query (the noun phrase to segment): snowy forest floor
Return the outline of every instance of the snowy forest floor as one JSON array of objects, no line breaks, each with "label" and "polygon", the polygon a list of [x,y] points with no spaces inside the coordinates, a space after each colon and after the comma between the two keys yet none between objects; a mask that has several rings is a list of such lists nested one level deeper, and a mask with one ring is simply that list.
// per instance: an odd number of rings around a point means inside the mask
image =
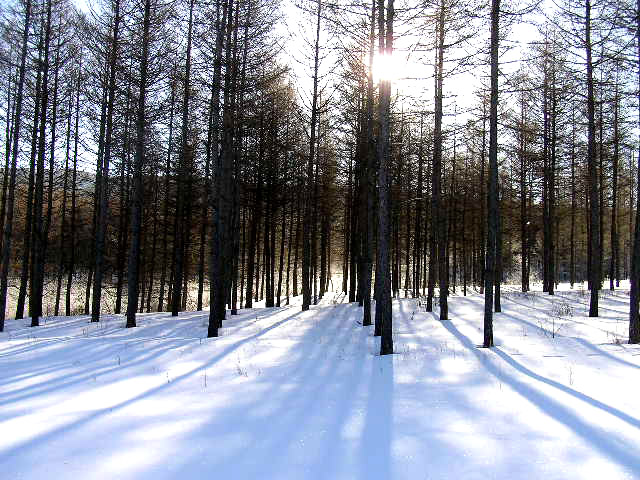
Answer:
[{"label": "snowy forest floor", "polygon": [[187,312],[174,319],[168,313],[139,315],[139,328],[125,330],[122,316],[106,315],[100,323],[88,324],[88,316],[47,318],[44,327],[28,328],[29,320],[11,320],[0,338],[0,476],[4,479],[239,479],[506,479],[640,479],[640,347],[627,344],[629,296],[624,290],[602,296],[600,319],[586,318],[587,293],[562,291],[556,296],[518,293],[514,290],[503,293],[503,312],[495,316],[496,348],[481,350],[483,297],[477,294],[450,297],[450,321],[440,321],[413,299],[393,300],[395,355],[382,357],[372,327],[361,327],[361,309],[333,292],[307,313],[297,306],[245,310],[225,321],[220,338],[206,339],[207,312]]}]

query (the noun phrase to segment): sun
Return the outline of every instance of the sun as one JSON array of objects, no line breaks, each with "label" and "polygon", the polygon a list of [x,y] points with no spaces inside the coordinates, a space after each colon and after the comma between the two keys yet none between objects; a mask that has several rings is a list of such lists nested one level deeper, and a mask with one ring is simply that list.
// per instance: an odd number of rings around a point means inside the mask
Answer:
[{"label": "sun", "polygon": [[383,55],[375,54],[372,67],[373,79],[375,83],[379,82],[380,80],[389,81],[393,83],[404,76],[405,65],[401,58],[397,55]]}]

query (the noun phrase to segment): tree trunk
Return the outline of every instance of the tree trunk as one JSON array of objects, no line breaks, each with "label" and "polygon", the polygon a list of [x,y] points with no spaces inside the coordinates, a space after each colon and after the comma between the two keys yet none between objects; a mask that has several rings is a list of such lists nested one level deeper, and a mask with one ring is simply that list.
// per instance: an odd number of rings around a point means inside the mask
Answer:
[{"label": "tree trunk", "polygon": [[7,300],[8,276],[10,264],[13,223],[17,163],[23,101],[23,95],[26,71],[26,62],[31,15],[31,0],[26,0],[20,61],[19,76],[17,87],[15,113],[14,113],[13,145],[11,155],[11,168],[7,196],[6,217],[3,230],[2,261],[0,268],[0,332],[4,331]]},{"label": "tree trunk", "polygon": [[42,77],[42,70],[40,67],[42,63],[42,47],[43,43],[42,24],[41,22],[38,49],[38,66],[36,79],[34,112],[31,136],[31,148],[28,179],[27,202],[25,221],[25,228],[22,252],[23,254],[23,260],[21,268],[20,283],[15,318],[21,320],[24,316],[24,310],[29,278],[29,273],[32,262],[33,222],[33,218],[35,174],[35,167],[37,151],[38,135],[38,120],[40,115],[41,101]]},{"label": "tree trunk", "polygon": [[128,268],[127,272],[128,284],[127,318],[126,328],[136,327],[136,309],[138,304],[141,237],[141,227],[143,208],[143,186],[142,171],[145,160],[146,150],[145,142],[146,104],[147,77],[149,56],[151,4],[151,0],[145,0],[142,41],[142,55],[140,61],[140,72],[136,127],[136,151],[134,163],[133,190],[131,216],[131,242],[129,252]]},{"label": "tree trunk", "polygon": [[59,316],[63,276],[64,274],[65,259],[66,221],[67,199],[70,152],[71,130],[71,122],[73,107],[73,102],[74,98],[71,94],[69,97],[69,104],[67,114],[66,139],[65,164],[63,182],[63,197],[61,209],[60,235],[59,252],[59,261],[56,285],[56,290],[54,316]]},{"label": "tree trunk", "polygon": [[445,6],[443,0],[440,6],[437,33],[438,40],[435,82],[435,110],[434,133],[434,148],[432,178],[432,213],[434,217],[435,235],[435,242],[437,246],[437,253],[438,263],[440,320],[448,320],[448,284],[446,222],[446,213],[442,198],[442,147],[443,141],[442,137],[443,99],[443,63],[445,34],[444,29]]},{"label": "tree trunk", "polygon": [[36,176],[34,196],[35,207],[34,212],[34,241],[32,245],[32,265],[29,301],[32,327],[39,326],[39,320],[43,313],[42,308],[42,303],[44,280],[44,270],[46,242],[45,235],[46,235],[43,210],[44,194],[44,181],[47,115],[48,111],[49,81],[49,52],[51,32],[52,0],[47,0],[47,17],[44,36],[44,51],[41,100],[38,154],[36,169]]},{"label": "tree trunk", "polygon": [[487,205],[487,242],[485,276],[484,280],[485,294],[484,325],[484,338],[483,347],[489,348],[494,346],[493,331],[493,319],[494,287],[496,260],[496,253],[499,208],[498,203],[498,167],[497,163],[498,137],[497,133],[498,123],[498,72],[499,64],[498,54],[499,30],[500,0],[492,0],[491,15],[491,81],[490,121],[489,174]]},{"label": "tree trunk", "polygon": [[[640,305],[640,194],[637,194],[637,200],[635,218],[635,226],[630,275],[631,284],[630,293],[630,312],[629,335],[629,343],[634,344],[640,343],[640,314],[639,309]],[[638,80],[640,84],[640,0],[636,1],[636,30],[637,56]],[[640,152],[638,152],[637,161],[637,185],[640,185]],[[637,93],[638,99],[640,101],[640,92]],[[640,110],[638,118],[640,122]]]},{"label": "tree trunk", "polygon": [[78,156],[79,134],[79,124],[80,110],[79,106],[80,100],[80,80],[81,62],[78,68],[76,96],[74,135],[74,148],[73,167],[72,180],[71,203],[70,237],[69,241],[70,249],[70,254],[67,278],[65,307],[67,316],[71,315],[71,299],[73,276],[75,272],[75,261],[76,251],[75,247],[76,241],[76,220],[77,210],[76,206],[77,200],[77,166]]},{"label": "tree trunk", "polygon": [[305,213],[303,221],[303,237],[302,282],[303,297],[302,310],[308,310],[311,302],[312,260],[312,242],[311,233],[312,226],[310,223],[312,215],[312,207],[311,203],[313,198],[312,194],[314,181],[314,166],[316,142],[316,127],[318,112],[318,84],[319,58],[321,23],[322,0],[317,0],[316,31],[315,45],[313,87],[310,132],[309,154],[307,170],[307,183],[305,203]]},{"label": "tree trunk", "polygon": [[190,88],[192,33],[194,0],[190,0],[185,72],[182,114],[181,137],[182,143],[181,148],[177,182],[176,211],[176,228],[174,236],[174,248],[176,257],[172,301],[172,316],[177,316],[182,304],[182,287],[184,278],[185,246],[184,242],[185,214],[185,193],[183,183],[188,171],[187,167],[192,155],[191,146],[189,140],[189,104],[191,93]]},{"label": "tree trunk", "polygon": [[592,51],[591,34],[591,0],[585,0],[585,37],[587,80],[587,105],[588,127],[588,142],[587,155],[589,182],[589,206],[590,210],[589,221],[590,252],[589,256],[591,293],[589,317],[598,317],[598,292],[600,285],[601,246],[600,241],[600,211],[598,193],[598,181],[595,146],[595,108]]},{"label": "tree trunk", "polygon": [[118,39],[120,18],[120,5],[119,0],[115,0],[114,13],[113,36],[111,45],[108,70],[109,71],[107,109],[106,116],[106,131],[105,136],[99,201],[100,202],[95,251],[95,262],[93,284],[92,311],[91,322],[98,322],[100,317],[102,293],[103,267],[105,251],[105,239],[107,226],[109,174],[113,127],[113,115],[116,91],[116,83]]},{"label": "tree trunk", "polygon": [[[381,277],[379,295],[376,302],[376,325],[380,325],[381,341],[380,355],[393,354],[392,319],[392,305],[390,293],[389,236],[389,181],[388,174],[391,155],[390,132],[390,106],[391,86],[390,81],[380,80],[379,116],[379,137],[377,149],[378,167],[378,257],[376,275]],[[394,0],[387,0],[387,17],[385,26],[385,19],[384,0],[378,0],[379,53],[391,57],[393,50],[393,36]]]}]

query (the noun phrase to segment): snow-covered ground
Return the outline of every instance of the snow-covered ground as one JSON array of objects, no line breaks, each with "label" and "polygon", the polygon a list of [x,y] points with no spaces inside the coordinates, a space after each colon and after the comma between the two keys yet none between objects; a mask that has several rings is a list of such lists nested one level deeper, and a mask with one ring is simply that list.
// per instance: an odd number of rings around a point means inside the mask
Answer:
[{"label": "snow-covered ground", "polygon": [[28,320],[9,321],[7,331],[0,335],[0,479],[238,479],[412,479],[640,479],[640,347],[626,344],[628,324],[628,292],[602,296],[600,319],[586,318],[587,293],[562,291],[555,297],[506,291],[502,311],[495,319],[496,349],[477,349],[482,340],[482,296],[451,297],[449,321],[442,322],[411,299],[394,300],[395,356],[380,357],[372,328],[359,325],[361,310],[332,293],[309,312],[299,312],[299,306],[246,310],[226,321],[218,339],[206,339],[207,312],[185,313],[176,319],[164,314],[139,315],[139,328],[124,329],[122,316],[107,316],[98,324],[88,324],[87,317],[49,318],[41,328],[28,328]]}]

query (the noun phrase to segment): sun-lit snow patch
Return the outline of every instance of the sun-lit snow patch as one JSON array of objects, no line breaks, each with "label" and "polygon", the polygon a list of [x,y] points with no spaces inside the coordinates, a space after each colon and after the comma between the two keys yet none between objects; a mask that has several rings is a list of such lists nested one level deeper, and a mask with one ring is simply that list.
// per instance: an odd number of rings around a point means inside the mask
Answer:
[{"label": "sun-lit snow patch", "polygon": [[171,455],[170,449],[172,445],[166,445],[167,451],[153,451],[147,446],[129,444],[126,449],[115,452],[98,462],[96,466],[98,476],[105,476],[102,478],[132,478],[143,473],[145,469],[161,461],[163,456]]},{"label": "sun-lit snow patch", "polygon": [[142,429],[133,430],[130,435],[131,439],[136,442],[142,442],[157,441],[165,439],[177,439],[197,426],[199,422],[197,419],[180,417],[174,420],[162,415],[157,418],[157,422],[151,424]]},{"label": "sun-lit snow patch", "polygon": [[440,358],[438,367],[442,373],[442,380],[450,382],[459,381],[463,377],[473,371],[477,367],[472,363],[467,361],[464,357],[458,358],[453,354]]}]

